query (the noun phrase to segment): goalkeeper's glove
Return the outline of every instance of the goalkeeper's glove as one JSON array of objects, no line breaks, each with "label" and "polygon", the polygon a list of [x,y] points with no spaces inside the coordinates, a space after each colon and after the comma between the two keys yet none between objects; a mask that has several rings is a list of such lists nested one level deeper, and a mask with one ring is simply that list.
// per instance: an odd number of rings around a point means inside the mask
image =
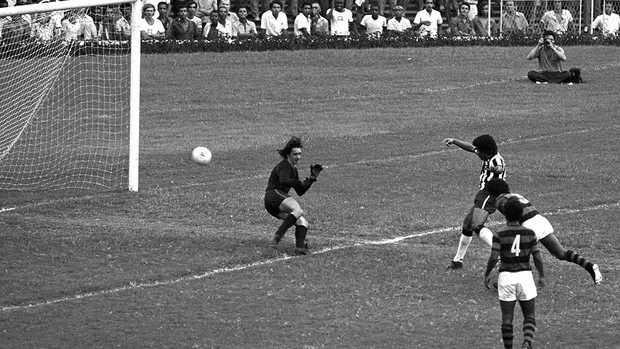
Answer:
[{"label": "goalkeeper's glove", "polygon": [[324,167],[322,165],[318,164],[315,164],[310,166],[310,170],[311,176],[309,177],[316,179]]}]

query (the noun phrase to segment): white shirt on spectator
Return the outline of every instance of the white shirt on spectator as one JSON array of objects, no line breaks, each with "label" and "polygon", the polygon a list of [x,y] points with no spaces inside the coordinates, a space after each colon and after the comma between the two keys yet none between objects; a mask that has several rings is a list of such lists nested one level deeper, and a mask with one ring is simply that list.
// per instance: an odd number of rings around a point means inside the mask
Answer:
[{"label": "white shirt on spectator", "polygon": [[304,35],[301,29],[306,29],[309,34],[310,32],[310,22],[309,18],[304,15],[303,13],[299,13],[296,17],[295,21],[294,22],[294,33],[296,36],[300,36]]},{"label": "white shirt on spectator", "polygon": [[615,13],[610,14],[612,15],[603,14],[598,16],[592,23],[592,29],[599,28],[599,26],[602,31],[602,35],[618,35],[619,30],[620,26],[620,16]]},{"label": "white shirt on spectator", "polygon": [[402,17],[400,21],[396,20],[396,18],[394,18],[390,19],[387,23],[387,29],[399,32],[403,32],[408,29],[412,28],[411,21],[404,17]]},{"label": "white shirt on spectator", "polygon": [[270,10],[263,13],[261,17],[261,29],[264,29],[266,31],[266,35],[271,36],[279,36],[283,34],[288,28],[288,20],[286,15],[282,12],[278,12],[278,18],[276,19],[273,14]]},{"label": "white shirt on spectator", "polygon": [[419,24],[422,22],[427,21],[431,22],[429,26],[423,25],[420,28],[420,36],[424,36],[437,37],[438,33],[438,26],[443,23],[443,21],[440,12],[436,10],[432,10],[430,14],[426,10],[422,10],[417,12],[413,24]]},{"label": "white shirt on spectator", "polygon": [[82,33],[82,26],[80,22],[76,19],[75,23],[74,23],[67,19],[62,21],[62,39],[66,41],[73,41],[78,40],[78,36]]},{"label": "white shirt on spectator", "polygon": [[386,17],[379,15],[376,20],[372,18],[372,15],[365,15],[362,19],[360,23],[362,25],[366,28],[366,34],[373,34],[377,33],[379,34],[383,33],[383,28],[387,26],[387,21]]},{"label": "white shirt on spectator", "polygon": [[352,13],[350,10],[345,8],[343,12],[340,12],[334,9],[329,9],[328,12],[331,11],[332,13],[332,17],[330,21],[331,35],[346,36],[350,35],[349,27],[350,23],[354,21]]},{"label": "white shirt on spectator", "polygon": [[159,19],[155,19],[153,20],[153,24],[151,25],[146,21],[147,20],[143,18],[139,20],[139,25],[140,31],[144,31],[147,35],[150,35],[165,34],[165,29],[162,23]]}]

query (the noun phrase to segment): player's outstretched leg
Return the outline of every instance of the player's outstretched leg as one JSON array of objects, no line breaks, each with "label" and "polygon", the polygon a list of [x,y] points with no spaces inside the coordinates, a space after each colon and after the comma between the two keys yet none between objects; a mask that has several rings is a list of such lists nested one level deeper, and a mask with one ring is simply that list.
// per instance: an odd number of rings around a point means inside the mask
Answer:
[{"label": "player's outstretched leg", "polygon": [[548,251],[554,256],[560,260],[565,260],[578,265],[585,269],[591,276],[595,284],[600,284],[603,278],[600,272],[598,265],[594,264],[574,251],[565,249],[554,234],[550,234],[539,241],[547,248]]},{"label": "player's outstretched leg", "polygon": [[502,318],[501,331],[502,339],[505,348],[512,348],[514,339],[513,324],[514,309],[516,301],[500,301],[500,306],[502,314]]}]

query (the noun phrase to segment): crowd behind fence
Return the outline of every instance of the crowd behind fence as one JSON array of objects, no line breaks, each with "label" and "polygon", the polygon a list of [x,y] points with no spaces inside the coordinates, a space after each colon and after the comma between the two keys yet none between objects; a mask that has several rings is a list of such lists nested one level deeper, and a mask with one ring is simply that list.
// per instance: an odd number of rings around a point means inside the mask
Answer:
[{"label": "crowd behind fence", "polygon": [[[453,37],[497,37],[515,33],[538,35],[547,29],[559,34],[592,34],[617,37],[620,24],[620,17],[614,13],[618,3],[601,0],[506,0],[498,2],[468,0],[458,3],[454,0],[386,0],[369,2],[364,0],[252,0],[194,0],[144,0],[140,23],[142,39],[153,40],[222,40],[249,39],[277,36],[363,36],[374,38],[401,36],[435,37],[442,35]],[[45,42],[54,40],[75,41],[128,40],[131,34],[131,3],[111,6],[96,6],[77,11],[59,11],[0,17],[0,41],[5,43],[26,40]],[[0,7],[21,6],[56,0],[0,0]]]}]

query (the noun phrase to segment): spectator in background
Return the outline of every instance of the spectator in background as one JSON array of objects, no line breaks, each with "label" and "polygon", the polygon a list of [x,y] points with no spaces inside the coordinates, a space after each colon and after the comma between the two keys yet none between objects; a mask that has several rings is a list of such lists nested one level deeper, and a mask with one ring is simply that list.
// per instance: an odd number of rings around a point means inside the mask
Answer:
[{"label": "spectator in background", "polygon": [[93,24],[95,28],[95,32],[92,38],[98,40],[103,38],[107,39],[107,37],[104,37],[104,27],[105,7],[101,6],[90,7],[89,12],[91,17],[93,21]]},{"label": "spectator in background", "polygon": [[457,17],[452,18],[452,22],[450,27],[454,36],[465,37],[470,37],[474,35],[473,25],[471,21],[468,16],[470,9],[470,5],[465,2],[461,2],[459,6],[459,13]]},{"label": "spectator in background", "polygon": [[143,17],[140,21],[141,39],[144,40],[159,40],[165,38],[165,29],[162,23],[159,19],[154,18],[155,11],[155,7],[151,4],[146,4],[143,8]]},{"label": "spectator in background", "polygon": [[157,8],[158,15],[157,20],[158,18],[164,27],[166,34],[169,29],[173,21],[169,14],[170,7],[168,3],[164,1],[162,1],[158,3]]},{"label": "spectator in background", "polygon": [[505,11],[501,16],[502,20],[502,32],[506,34],[519,33],[526,33],[529,25],[527,20],[525,14],[516,10],[515,4],[513,0],[507,0],[504,5]]},{"label": "spectator in background", "polygon": [[396,5],[393,10],[394,14],[394,18],[391,18],[387,23],[387,31],[388,35],[394,37],[402,35],[402,34],[410,32],[412,27],[411,22],[407,18],[403,17],[404,11],[404,7],[400,5]]},{"label": "spectator in background", "polygon": [[485,37],[490,35],[494,37],[498,36],[499,32],[498,26],[494,19],[492,18],[489,19],[489,6],[486,0],[478,3],[478,14],[472,22],[474,28],[474,32],[476,36]]},{"label": "spectator in background", "polygon": [[220,37],[228,39],[235,38],[237,37],[237,33],[235,28],[236,24],[234,24],[230,19],[228,9],[224,6],[220,6],[218,13],[218,23],[216,28],[218,32]]},{"label": "spectator in background", "polygon": [[316,36],[324,36],[329,34],[329,24],[328,20],[321,15],[322,9],[319,1],[313,1],[311,4],[311,9],[312,11],[310,21],[310,29],[311,35]]},{"label": "spectator in background", "polygon": [[282,2],[279,0],[273,0],[270,4],[270,10],[262,14],[261,19],[261,34],[268,36],[277,36],[286,35],[288,28],[288,20],[286,14],[281,12],[282,8]]},{"label": "spectator in background", "polygon": [[202,19],[196,16],[196,14],[198,10],[198,6],[196,2],[192,0],[188,4],[188,20],[193,21],[196,25],[197,28],[199,32],[202,32],[203,23]]},{"label": "spectator in background", "polygon": [[310,3],[306,2],[302,6],[302,10],[296,17],[294,23],[294,35],[300,37],[298,36],[310,37],[310,14],[312,10]]},{"label": "spectator in background", "polygon": [[80,36],[85,40],[89,40],[98,39],[98,32],[93,18],[89,15],[90,9],[86,11],[81,11],[77,13],[77,20],[79,24],[80,22],[81,27]]},{"label": "spectator in background", "polygon": [[380,10],[379,3],[374,2],[370,5],[371,15],[366,15],[361,19],[360,25],[364,27],[364,31],[367,37],[378,38],[382,36],[384,28],[387,26],[387,18],[379,14]]},{"label": "spectator in background", "polygon": [[553,0],[554,10],[546,12],[541,19],[541,29],[544,31],[551,31],[557,34],[565,34],[567,31],[572,30],[573,18],[569,10],[562,8],[562,1],[558,0]]},{"label": "spectator in background", "polygon": [[122,15],[115,23],[115,32],[117,40],[128,40],[131,35],[131,24],[130,26],[131,18],[131,4],[120,4],[120,10]]},{"label": "spectator in background", "polygon": [[168,33],[168,38],[178,40],[197,40],[201,38],[201,33],[197,29],[196,24],[188,19],[187,16],[188,12],[187,5],[182,4],[178,6],[176,13],[177,13],[177,17],[172,24]]},{"label": "spectator in background", "polygon": [[218,11],[218,5],[217,0],[195,0],[197,7],[196,16],[203,20],[203,24],[205,24],[205,19],[209,19],[211,11]]},{"label": "spectator in background", "polygon": [[562,68],[561,62],[566,61],[566,56],[563,49],[560,47],[555,45],[555,33],[552,31],[545,31],[538,43],[528,54],[526,58],[529,60],[538,59],[539,67],[539,71],[528,71],[528,78],[538,84],[545,83],[570,83],[572,77],[570,71],[564,71]]},{"label": "spectator in background", "polygon": [[202,36],[208,41],[218,40],[219,38],[219,31],[217,30],[218,24],[219,15],[219,11],[212,11],[209,16],[209,20],[207,25],[205,25],[203,31]]},{"label": "spectator in background", "polygon": [[600,32],[604,36],[617,36],[620,28],[620,16],[613,12],[613,4],[610,2],[606,2],[605,7],[604,14],[598,16],[592,23],[592,29]]},{"label": "spectator in background", "polygon": [[228,15],[228,20],[232,22],[231,23],[235,24],[239,22],[239,19],[235,12],[231,12],[231,5],[230,0],[220,0],[219,7],[218,5],[218,10],[219,12],[219,8],[224,7],[227,9]]},{"label": "spectator in background", "polygon": [[359,33],[356,25],[355,25],[352,11],[344,7],[344,0],[335,0],[333,4],[333,8],[327,9],[326,19],[330,21],[331,35],[340,36],[350,36],[352,31],[356,36],[359,36]]},{"label": "spectator in background", "polygon": [[424,0],[425,5],[424,10],[419,11],[415,16],[412,28],[413,31],[419,31],[419,35],[423,37],[437,38],[439,27],[443,22],[440,12],[433,9],[434,4],[434,0]]},{"label": "spectator in background", "polygon": [[[54,39],[55,33],[55,26],[51,19],[53,19],[49,13],[39,13],[35,14],[31,27],[31,34],[34,39],[40,42],[48,42]],[[0,28],[2,25],[2,20],[0,17]],[[0,36],[1,39],[1,33]]]},{"label": "spectator in background", "polygon": [[64,18],[61,23],[62,27],[62,40],[68,42],[73,41],[77,41],[82,31],[82,26],[77,17],[76,13],[72,11],[67,11]]},{"label": "spectator in background", "polygon": [[258,34],[256,26],[254,22],[247,19],[249,12],[248,6],[242,4],[238,9],[237,14],[239,18],[239,21],[236,26],[237,37],[240,39],[256,38]]}]

